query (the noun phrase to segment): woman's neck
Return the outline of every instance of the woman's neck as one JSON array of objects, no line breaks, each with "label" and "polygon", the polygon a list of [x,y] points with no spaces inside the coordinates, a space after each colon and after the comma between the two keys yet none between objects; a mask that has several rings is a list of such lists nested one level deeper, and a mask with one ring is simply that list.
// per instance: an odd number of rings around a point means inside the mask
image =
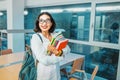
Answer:
[{"label": "woman's neck", "polygon": [[51,40],[52,37],[49,32],[42,32],[43,36],[44,36],[48,39]]}]

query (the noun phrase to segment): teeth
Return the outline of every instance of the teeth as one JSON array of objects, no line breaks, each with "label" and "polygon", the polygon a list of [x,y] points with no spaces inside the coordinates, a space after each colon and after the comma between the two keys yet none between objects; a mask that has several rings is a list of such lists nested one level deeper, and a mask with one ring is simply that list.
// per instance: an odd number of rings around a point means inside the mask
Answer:
[{"label": "teeth", "polygon": [[43,28],[47,28],[47,26],[43,26]]}]

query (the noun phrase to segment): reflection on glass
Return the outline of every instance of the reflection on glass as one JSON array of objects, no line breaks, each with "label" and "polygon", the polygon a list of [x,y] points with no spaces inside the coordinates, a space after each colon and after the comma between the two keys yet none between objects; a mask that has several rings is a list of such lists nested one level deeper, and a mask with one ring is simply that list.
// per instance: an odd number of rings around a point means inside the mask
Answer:
[{"label": "reflection on glass", "polygon": [[[106,48],[102,48],[98,47],[97,46],[98,50],[96,50],[88,55],[87,55],[85,59],[86,61],[85,65],[86,67],[87,72],[92,72],[90,71],[92,67],[90,66],[97,64],[99,65],[99,70],[97,74],[98,75],[101,77],[105,78],[109,80],[116,80],[116,77],[118,64],[119,50],[112,49]],[[94,46],[93,48],[95,48]]]},{"label": "reflection on glass", "polygon": [[119,32],[120,18],[120,14],[119,16],[120,12],[120,4],[119,2],[117,3],[113,3],[101,4],[97,4],[96,7],[96,12],[95,19],[96,17],[95,21],[96,19],[95,23],[94,38],[95,41],[99,41],[103,42],[114,43],[118,44],[119,36]]},{"label": "reflection on glass", "polygon": [[107,48],[92,46],[86,45],[82,45],[73,43],[69,43],[69,45],[72,50],[71,52],[73,52],[79,54],[85,55],[85,69],[87,73],[91,73],[92,72],[95,65],[99,65],[99,69],[97,75],[97,76],[108,79],[109,80],[116,80],[116,77],[118,64],[119,50]]},{"label": "reflection on glass", "polygon": [[112,29],[111,33],[109,37],[109,42],[112,43],[118,43],[119,35],[119,24],[115,22],[115,24],[114,22],[110,28],[111,29]]}]

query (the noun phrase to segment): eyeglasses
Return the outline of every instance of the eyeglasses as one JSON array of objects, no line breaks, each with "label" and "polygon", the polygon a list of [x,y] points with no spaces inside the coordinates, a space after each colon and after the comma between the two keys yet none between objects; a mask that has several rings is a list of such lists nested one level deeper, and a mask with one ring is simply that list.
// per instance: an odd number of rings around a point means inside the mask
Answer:
[{"label": "eyeglasses", "polygon": [[47,23],[51,23],[51,20],[50,19],[42,20],[44,19],[40,19],[38,20],[40,24],[43,24],[44,22]]}]

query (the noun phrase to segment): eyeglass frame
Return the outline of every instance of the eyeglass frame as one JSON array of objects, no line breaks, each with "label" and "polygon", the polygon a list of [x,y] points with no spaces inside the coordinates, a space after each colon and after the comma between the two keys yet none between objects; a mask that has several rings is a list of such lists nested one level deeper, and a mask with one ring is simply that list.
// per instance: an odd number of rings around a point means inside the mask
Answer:
[{"label": "eyeglass frame", "polygon": [[38,19],[39,23],[41,24],[45,23],[44,22],[48,24],[51,23],[51,19],[45,19],[47,20],[42,19]]}]

